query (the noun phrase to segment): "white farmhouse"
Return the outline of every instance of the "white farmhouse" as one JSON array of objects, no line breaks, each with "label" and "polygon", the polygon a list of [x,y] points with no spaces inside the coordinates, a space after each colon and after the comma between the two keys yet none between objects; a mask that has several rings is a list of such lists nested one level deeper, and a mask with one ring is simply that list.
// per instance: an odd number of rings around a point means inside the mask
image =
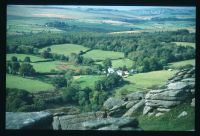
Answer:
[{"label": "white farmhouse", "polygon": [[108,70],[109,75],[110,74],[115,72],[114,69],[109,67]]},{"label": "white farmhouse", "polygon": [[123,75],[123,71],[122,70],[118,70],[116,71],[119,76],[122,76]]}]

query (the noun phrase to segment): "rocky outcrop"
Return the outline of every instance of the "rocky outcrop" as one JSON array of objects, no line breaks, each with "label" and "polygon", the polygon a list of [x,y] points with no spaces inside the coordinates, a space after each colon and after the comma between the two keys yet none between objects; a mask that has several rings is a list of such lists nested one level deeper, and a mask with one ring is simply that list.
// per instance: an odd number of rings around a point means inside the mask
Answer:
[{"label": "rocky outcrop", "polygon": [[105,110],[107,111],[108,117],[130,117],[135,113],[142,109],[143,108],[145,103],[144,99],[145,95],[143,92],[135,92],[128,94],[124,97],[120,99],[121,98],[112,98],[112,97],[106,100],[103,105]]},{"label": "rocky outcrop", "polygon": [[80,130],[84,129],[82,125],[82,123],[86,121],[99,119],[103,118],[104,112],[100,111],[98,112],[93,112],[83,113],[75,115],[71,115],[55,116],[53,117],[53,121],[52,125],[54,130]]},{"label": "rocky outcrop", "polygon": [[40,111],[42,112],[6,112],[6,129],[52,129],[52,127],[51,123],[53,118],[52,114],[51,114],[48,112]]},{"label": "rocky outcrop", "polygon": [[[151,115],[154,114],[157,116],[163,115],[162,113],[170,111],[171,108],[176,106],[188,100],[188,101],[192,101],[192,97],[193,99],[194,97],[195,91],[195,69],[193,68],[191,69],[185,69],[178,72],[171,78],[170,78],[165,86],[165,88],[150,91],[146,94],[145,99],[145,106],[143,110],[143,114],[147,114]],[[194,98],[191,104],[193,107],[194,105]]]},{"label": "rocky outcrop", "polygon": [[95,120],[84,122],[82,123],[82,127],[83,126],[85,130],[127,130],[142,131],[142,129],[138,127],[138,122],[135,118],[131,117],[133,118],[127,117],[123,117],[119,118],[106,118],[99,120]]}]

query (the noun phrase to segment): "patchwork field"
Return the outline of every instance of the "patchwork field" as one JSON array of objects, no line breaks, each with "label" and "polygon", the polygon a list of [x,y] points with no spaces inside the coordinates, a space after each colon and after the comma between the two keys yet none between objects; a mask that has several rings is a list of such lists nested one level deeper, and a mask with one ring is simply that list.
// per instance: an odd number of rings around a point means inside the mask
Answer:
[{"label": "patchwork field", "polygon": [[31,62],[42,61],[47,60],[49,59],[45,59],[37,56],[25,54],[19,54],[13,53],[11,54],[6,54],[6,58],[7,62],[9,59],[10,61],[13,56],[14,56],[18,58],[18,60],[19,60],[23,61],[25,57],[30,57],[31,61]]},{"label": "patchwork field", "polygon": [[160,70],[162,71],[154,71],[145,73],[141,73],[130,76],[124,79],[125,80],[130,82],[130,84],[124,86],[116,89],[115,91],[116,95],[115,93],[116,96],[120,96],[121,94],[135,91],[144,91],[149,88],[153,88],[154,87],[163,85],[167,80],[169,78],[177,71],[173,70],[175,71]]},{"label": "patchwork field", "polygon": [[107,58],[114,59],[123,58],[124,56],[125,55],[121,52],[108,51],[98,50],[93,50],[91,51],[90,51],[83,55],[84,57],[91,58],[95,60],[103,60]]},{"label": "patchwork field", "polygon": [[195,66],[195,59],[190,59],[192,60],[178,61],[180,62],[169,63],[169,67],[172,68],[178,68],[182,66],[184,66],[190,64],[194,66]]},{"label": "patchwork field", "polygon": [[67,55],[67,56],[71,54],[72,53],[79,53],[81,51],[87,51],[89,48],[79,45],[75,44],[60,44],[58,45],[54,45],[47,47],[41,49],[40,52],[41,52],[47,49],[47,48],[51,48],[51,53],[62,54]]},{"label": "patchwork field", "polygon": [[[115,68],[123,67],[124,65],[128,68],[130,68],[132,65],[132,61],[129,59],[119,59],[117,60],[112,60],[112,67]],[[102,66],[102,61],[98,62],[95,63],[97,64],[101,64]]]},{"label": "patchwork field", "polygon": [[92,75],[87,75],[85,76],[74,76],[75,82],[79,83],[79,84],[82,89],[86,87],[89,87],[93,89],[94,87],[95,81],[100,80],[104,77],[106,76]]},{"label": "patchwork field", "polygon": [[35,80],[31,79],[23,78],[19,76],[17,76],[6,74],[6,88],[13,88],[24,89],[31,92],[35,92],[44,91],[50,89],[50,90],[54,88],[53,85],[42,82],[34,79]]},{"label": "patchwork field", "polygon": [[39,72],[49,72],[54,69],[55,70],[59,71],[60,70],[75,69],[86,68],[89,66],[84,66],[76,65],[76,66],[72,64],[67,62],[55,61],[52,61],[48,62],[43,62],[35,63],[31,63],[36,71]]},{"label": "patchwork field", "polygon": [[187,42],[172,42],[179,46],[189,46],[195,48],[196,48],[195,43]]}]

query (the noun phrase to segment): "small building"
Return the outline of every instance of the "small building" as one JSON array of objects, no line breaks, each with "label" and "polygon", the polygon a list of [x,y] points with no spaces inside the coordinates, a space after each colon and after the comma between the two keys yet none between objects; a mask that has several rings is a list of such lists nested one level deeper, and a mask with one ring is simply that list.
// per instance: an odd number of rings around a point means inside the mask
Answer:
[{"label": "small building", "polygon": [[114,69],[109,67],[108,70],[109,75],[110,73],[114,73],[115,72]]},{"label": "small building", "polygon": [[129,72],[129,73],[134,74],[138,73],[137,72],[137,70],[133,69],[132,68]]},{"label": "small building", "polygon": [[126,75],[129,75],[129,72],[128,71],[124,71],[125,76]]},{"label": "small building", "polygon": [[118,70],[116,71],[119,76],[123,76],[123,71],[122,70]]},{"label": "small building", "polygon": [[173,69],[168,69],[168,71],[173,71]]}]

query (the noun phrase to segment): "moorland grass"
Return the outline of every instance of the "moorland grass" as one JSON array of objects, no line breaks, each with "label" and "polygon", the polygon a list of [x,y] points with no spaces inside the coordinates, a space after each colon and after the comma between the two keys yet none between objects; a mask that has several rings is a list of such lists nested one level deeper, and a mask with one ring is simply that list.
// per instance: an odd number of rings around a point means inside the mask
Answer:
[{"label": "moorland grass", "polygon": [[[194,129],[195,129],[195,108],[190,106],[190,103],[184,103],[174,108],[170,111],[161,116],[157,117],[153,116],[150,117],[147,115],[138,114],[137,118],[139,122],[139,126],[145,130],[148,131],[188,131]],[[186,111],[188,114],[186,116],[179,118],[178,119],[178,115],[182,113],[184,111]]]}]

